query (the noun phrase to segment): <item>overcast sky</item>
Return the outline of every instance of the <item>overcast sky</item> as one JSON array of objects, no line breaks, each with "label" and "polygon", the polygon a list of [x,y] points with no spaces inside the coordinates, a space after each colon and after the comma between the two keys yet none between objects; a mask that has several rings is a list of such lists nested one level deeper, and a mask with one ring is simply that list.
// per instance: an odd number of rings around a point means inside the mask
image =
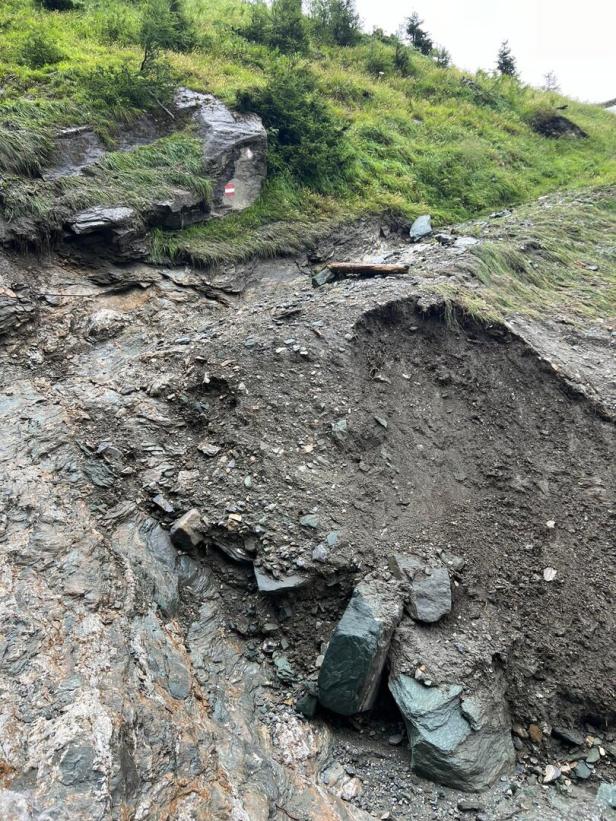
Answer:
[{"label": "overcast sky", "polygon": [[356,0],[357,8],[368,31],[377,26],[394,33],[402,20],[416,10],[425,21],[425,27],[437,44],[443,45],[451,52],[454,63],[460,68],[472,70],[479,68],[493,69],[500,41],[508,39],[523,80],[533,85],[542,85],[545,72],[554,71],[559,79],[563,93],[582,100],[600,102],[616,97],[616,0],[496,0]]}]

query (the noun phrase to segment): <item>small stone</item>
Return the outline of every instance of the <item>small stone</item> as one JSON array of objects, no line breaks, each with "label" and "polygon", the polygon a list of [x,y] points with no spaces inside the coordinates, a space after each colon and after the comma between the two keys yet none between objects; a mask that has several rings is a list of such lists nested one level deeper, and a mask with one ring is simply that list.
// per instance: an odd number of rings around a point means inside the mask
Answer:
[{"label": "small stone", "polygon": [[529,735],[528,731],[524,727],[518,723],[512,724],[512,733],[521,739],[528,739]]},{"label": "small stone", "polygon": [[601,757],[600,752],[598,747],[592,747],[585,759],[586,764],[595,764],[599,761]]},{"label": "small stone", "polygon": [[328,561],[329,552],[324,544],[320,544],[314,548],[312,552],[312,559],[319,562],[324,563]]},{"label": "small stone", "polygon": [[543,778],[543,783],[548,784],[553,782],[557,780],[561,777],[561,771],[559,767],[550,764],[546,766],[544,771]]},{"label": "small stone", "polygon": [[251,476],[246,476],[243,481],[244,486],[248,489],[252,488],[252,484],[253,484]]},{"label": "small stone", "polygon": [[203,442],[197,445],[197,449],[204,455],[210,458],[215,456],[220,453],[221,448],[215,445],[205,442]]},{"label": "small stone", "polygon": [[397,746],[401,744],[404,739],[404,734],[399,733],[389,736],[388,743],[393,746]]},{"label": "small stone", "polygon": [[584,737],[582,733],[574,730],[559,726],[552,727],[552,735],[572,746],[582,746],[584,743]]},{"label": "small stone", "polygon": [[583,780],[587,780],[591,776],[593,771],[588,766],[585,761],[579,761],[576,765],[573,771],[573,775],[577,778]]},{"label": "small stone", "polygon": [[346,801],[350,801],[358,797],[362,791],[363,787],[362,783],[359,778],[353,777],[346,782],[343,787],[341,793],[341,798]]},{"label": "small stone", "polygon": [[383,417],[374,415],[374,418],[377,423],[386,430],[388,428],[388,424],[387,420]]},{"label": "small stone", "polygon": [[457,802],[457,808],[462,812],[481,812],[484,808],[482,803],[479,799],[473,798],[467,798],[461,799]]},{"label": "small stone", "polygon": [[451,611],[452,602],[451,595],[451,585],[448,571],[444,568],[433,568],[430,573],[418,573],[413,579],[411,586],[411,598],[409,609],[411,616],[418,621],[429,623],[437,622]]},{"label": "small stone", "polygon": [[174,522],[170,530],[170,537],[172,542],[177,546],[185,550],[189,550],[196,547],[202,543],[204,539],[202,528],[202,521],[198,510],[194,507]]},{"label": "small stone", "polygon": [[320,520],[318,515],[314,514],[308,514],[300,517],[300,523],[303,527],[307,527],[315,529],[319,527]]},{"label": "small stone", "polygon": [[341,419],[331,423],[331,429],[333,438],[337,441],[341,442],[345,440],[348,433],[348,424],[346,419]]},{"label": "small stone", "polygon": [[173,513],[175,509],[173,503],[161,494],[157,494],[153,498],[152,502],[164,512],[168,514]]},{"label": "small stone", "polygon": [[545,581],[549,582],[553,581],[556,577],[557,573],[556,569],[552,567],[546,567],[543,572],[543,577]]},{"label": "small stone", "polygon": [[254,573],[258,588],[260,592],[270,594],[277,594],[287,592],[298,589],[307,583],[307,578],[296,574],[285,577],[281,579],[276,579],[271,576],[258,567],[254,567]]}]

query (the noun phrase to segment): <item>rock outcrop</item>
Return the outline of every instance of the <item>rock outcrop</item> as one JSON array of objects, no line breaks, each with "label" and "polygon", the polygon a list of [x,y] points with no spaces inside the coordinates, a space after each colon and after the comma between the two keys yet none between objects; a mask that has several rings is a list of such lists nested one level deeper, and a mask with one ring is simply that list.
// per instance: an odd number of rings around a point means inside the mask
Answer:
[{"label": "rock outcrop", "polygon": [[213,186],[212,203],[212,215],[219,216],[229,211],[241,210],[252,204],[258,197],[267,172],[266,154],[267,150],[267,134],[259,117],[254,114],[233,112],[214,96],[183,89],[176,95],[176,105],[179,110],[190,111],[203,145],[204,161]]}]

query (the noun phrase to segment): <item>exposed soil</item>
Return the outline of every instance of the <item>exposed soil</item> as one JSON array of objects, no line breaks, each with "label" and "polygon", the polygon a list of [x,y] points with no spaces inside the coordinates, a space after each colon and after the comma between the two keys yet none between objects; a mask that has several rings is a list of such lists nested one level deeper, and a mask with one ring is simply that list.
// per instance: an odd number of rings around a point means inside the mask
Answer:
[{"label": "exposed soil", "polygon": [[[242,295],[221,294],[198,273],[138,267],[86,271],[55,259],[37,272],[38,321],[4,340],[3,387],[9,393],[24,380],[69,412],[86,480],[82,497],[110,542],[122,510],[146,512],[167,526],[188,509],[197,507],[208,524],[208,547],[192,553],[219,591],[226,640],[263,668],[268,681],[255,715],[264,728],[277,726],[307,682],[315,682],[322,652],[356,582],[367,577],[390,579],[393,553],[420,555],[429,563],[455,558],[453,612],[432,628],[433,640],[464,670],[480,676],[484,665],[496,665],[504,672],[513,725],[539,727],[541,738],[518,737],[518,767],[481,800],[485,818],[600,818],[592,803],[599,780],[614,781],[615,757],[603,754],[587,785],[537,788],[546,764],[571,759],[570,750],[550,734],[555,725],[576,729],[613,750],[616,728],[616,661],[613,649],[616,548],[616,438],[608,407],[585,396],[573,374],[557,374],[541,350],[510,329],[473,322],[430,293],[430,275],[343,282],[313,290],[306,258],[248,266],[226,274],[243,280]],[[331,758],[362,782],[362,790],[348,802],[377,816],[389,811],[399,818],[459,817],[461,794],[428,784],[410,773],[404,741],[389,743],[402,729],[401,718],[385,690],[373,713],[351,721],[320,714],[333,733]],[[308,583],[294,594],[270,598],[257,592],[251,560],[275,576],[302,574]],[[199,589],[183,591],[178,628],[187,641],[201,604]],[[13,279],[31,275],[21,262],[14,262]],[[95,313],[103,307],[118,314],[103,321]],[[105,294],[116,276],[122,288]],[[565,356],[563,341],[549,353]]]}]

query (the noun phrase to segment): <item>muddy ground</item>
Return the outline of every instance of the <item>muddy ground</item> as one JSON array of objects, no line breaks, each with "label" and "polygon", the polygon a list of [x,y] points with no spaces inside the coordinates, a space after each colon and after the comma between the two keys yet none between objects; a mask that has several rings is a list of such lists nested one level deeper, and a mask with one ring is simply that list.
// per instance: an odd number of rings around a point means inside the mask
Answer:
[{"label": "muddy ground", "polygon": [[[434,294],[434,284],[452,277],[464,283],[463,251],[427,243],[419,248],[366,222],[299,258],[257,262],[217,273],[69,258],[6,258],[1,284],[20,296],[29,313],[2,337],[5,586],[15,594],[16,607],[5,609],[6,626],[18,618],[35,644],[13,637],[23,662],[4,668],[6,790],[23,798],[24,817],[250,818],[524,818],[608,819],[609,807],[594,802],[599,784],[616,780],[616,659],[613,648],[616,533],[613,338],[610,328],[581,329],[514,318],[505,325],[482,325]],[[431,628],[433,640],[460,674],[479,677],[491,666],[503,671],[518,763],[479,798],[434,785],[411,773],[402,719],[385,686],[373,712],[350,720],[321,712],[310,722],[295,713],[295,699],[317,676],[325,647],[356,583],[365,578],[390,580],[394,553],[449,564],[454,586],[453,612]],[[93,729],[92,779],[61,768],[63,748],[84,730],[69,731],[63,717],[75,701],[64,695],[70,672],[97,695],[111,726],[104,743]],[[206,523],[207,543],[198,549],[146,562],[138,533],[145,515],[167,530],[182,513],[197,507]],[[314,289],[309,276],[334,252],[338,258],[379,257],[412,262],[405,276],[342,281]],[[195,746],[229,744],[223,777],[172,754],[174,732],[201,723],[210,735]],[[75,623],[93,620],[111,661],[107,670],[74,660]],[[301,575],[307,583],[296,592],[272,598],[257,591],[252,563],[277,578]],[[183,658],[180,691],[169,651],[153,653],[146,642],[164,632]],[[259,755],[273,758],[275,769],[246,796]],[[135,704],[155,723],[164,702],[165,738],[151,737]],[[583,780],[570,770],[594,748],[600,752]],[[557,783],[542,784],[549,763],[563,767]],[[581,733],[581,744],[566,744],[553,728]],[[218,649],[196,656],[195,646],[215,636]],[[235,761],[239,737],[251,748]],[[147,640],[133,631],[150,619]],[[130,734],[130,756],[118,740]],[[123,772],[121,790],[113,780],[113,771]]]}]

